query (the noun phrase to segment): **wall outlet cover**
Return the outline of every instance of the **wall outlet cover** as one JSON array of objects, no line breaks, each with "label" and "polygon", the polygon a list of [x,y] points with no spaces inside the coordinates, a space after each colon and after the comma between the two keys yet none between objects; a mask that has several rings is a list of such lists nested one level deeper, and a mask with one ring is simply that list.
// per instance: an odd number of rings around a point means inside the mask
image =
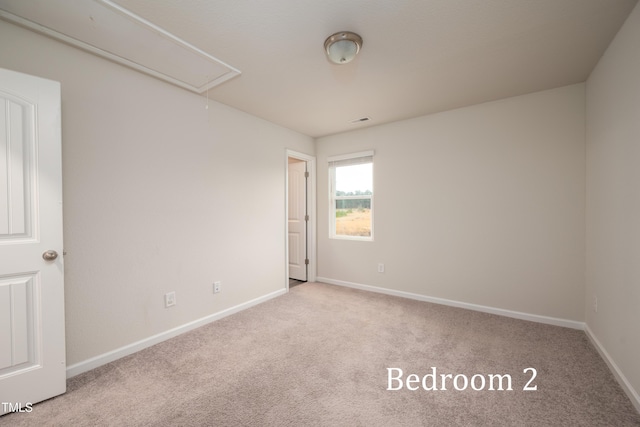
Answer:
[{"label": "wall outlet cover", "polygon": [[176,296],[175,292],[170,292],[165,294],[165,308],[167,308],[176,305]]}]

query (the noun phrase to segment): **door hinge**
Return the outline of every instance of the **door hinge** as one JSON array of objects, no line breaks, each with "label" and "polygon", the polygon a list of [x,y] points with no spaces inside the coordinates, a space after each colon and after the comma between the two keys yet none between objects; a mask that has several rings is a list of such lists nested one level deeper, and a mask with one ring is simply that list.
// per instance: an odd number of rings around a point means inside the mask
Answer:
[{"label": "door hinge", "polygon": [[307,221],[309,221],[309,215],[305,215],[305,216],[304,220]]},{"label": "door hinge", "polygon": [[308,265],[309,263],[309,259],[305,259],[305,265]]},{"label": "door hinge", "polygon": [[307,170],[304,175],[306,177],[304,178],[309,178],[309,173]]}]

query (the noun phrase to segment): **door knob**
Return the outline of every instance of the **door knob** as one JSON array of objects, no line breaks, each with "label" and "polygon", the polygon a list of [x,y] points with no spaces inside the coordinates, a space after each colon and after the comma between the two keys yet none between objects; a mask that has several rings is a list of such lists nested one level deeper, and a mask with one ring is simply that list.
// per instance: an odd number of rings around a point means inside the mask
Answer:
[{"label": "door knob", "polygon": [[46,261],[52,261],[58,258],[58,253],[54,250],[47,250],[49,251],[46,251],[42,254],[42,258]]}]

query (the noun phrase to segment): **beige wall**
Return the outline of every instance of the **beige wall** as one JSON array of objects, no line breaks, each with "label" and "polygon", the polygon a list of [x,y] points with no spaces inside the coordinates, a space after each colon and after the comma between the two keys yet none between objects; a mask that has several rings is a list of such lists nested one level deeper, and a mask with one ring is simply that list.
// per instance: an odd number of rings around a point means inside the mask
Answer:
[{"label": "beige wall", "polygon": [[[285,287],[285,148],[311,154],[315,151],[312,139],[214,102],[205,110],[205,98],[7,23],[0,20],[0,66],[62,82],[64,197],[67,345],[67,363],[72,365]],[[177,306],[165,310],[163,294],[176,290]],[[212,295],[212,281],[222,280],[222,293]]]},{"label": "beige wall", "polygon": [[[585,195],[584,84],[570,86],[317,139],[318,181],[318,276],[322,277],[531,314],[580,321],[584,319],[584,199]],[[327,156],[356,152],[374,148],[374,243],[328,239]],[[377,273],[377,263],[385,263],[385,273]]]},{"label": "beige wall", "polygon": [[[637,395],[640,391],[640,144],[640,5],[636,7],[588,79],[586,87],[587,101],[587,259],[586,317],[587,325],[635,389],[637,404],[640,400]],[[594,297],[598,298],[598,312],[593,311]]]}]

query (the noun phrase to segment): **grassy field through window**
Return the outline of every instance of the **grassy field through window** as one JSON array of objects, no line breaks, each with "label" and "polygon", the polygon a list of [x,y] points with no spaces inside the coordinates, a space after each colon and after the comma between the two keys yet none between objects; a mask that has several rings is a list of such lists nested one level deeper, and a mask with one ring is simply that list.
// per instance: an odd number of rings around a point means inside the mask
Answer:
[{"label": "grassy field through window", "polygon": [[356,208],[352,209],[336,209],[336,235],[357,236],[371,236],[371,210],[364,208]]}]

